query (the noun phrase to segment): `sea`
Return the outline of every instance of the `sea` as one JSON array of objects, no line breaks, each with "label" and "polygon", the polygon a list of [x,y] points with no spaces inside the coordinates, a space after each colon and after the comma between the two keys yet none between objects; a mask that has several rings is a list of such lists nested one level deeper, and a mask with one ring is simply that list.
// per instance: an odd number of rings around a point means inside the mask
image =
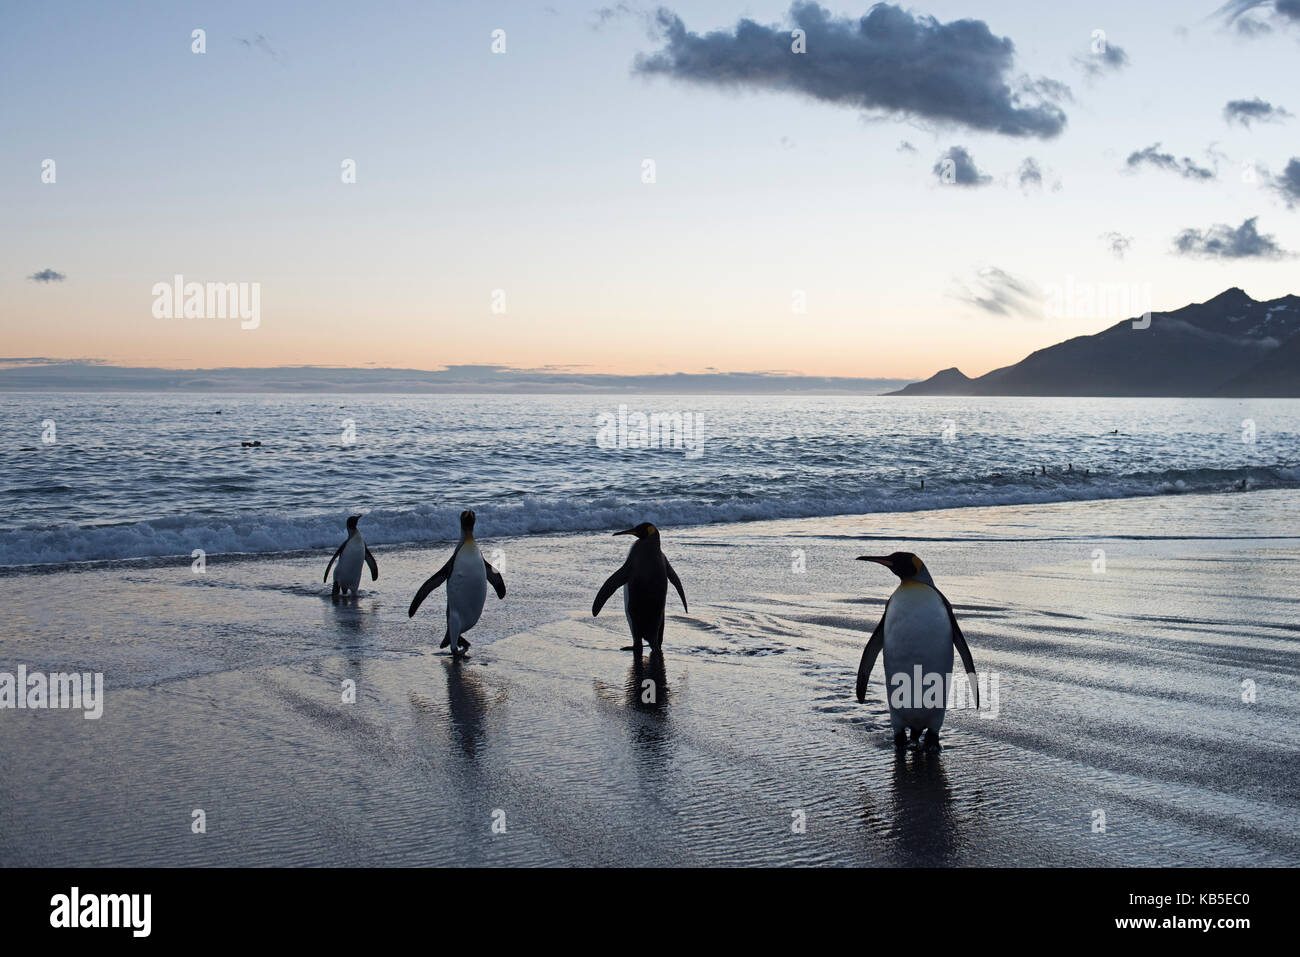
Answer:
[{"label": "sea", "polygon": [[645,519],[665,528],[746,521],[1215,492],[1238,493],[1300,486],[1300,399],[1014,398],[839,396],[184,394],[0,393],[0,567],[172,558],[189,555],[282,553],[334,547],[342,540],[346,515],[361,514],[366,541],[373,545],[455,540],[460,510],[474,508],[480,534],[498,537],[625,528]]}]

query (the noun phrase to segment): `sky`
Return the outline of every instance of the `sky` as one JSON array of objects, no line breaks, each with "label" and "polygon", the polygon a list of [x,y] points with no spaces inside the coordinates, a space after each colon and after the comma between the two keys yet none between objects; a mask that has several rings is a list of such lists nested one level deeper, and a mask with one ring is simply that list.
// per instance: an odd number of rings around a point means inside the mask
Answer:
[{"label": "sky", "polygon": [[[0,354],[174,368],[310,365],[435,369],[466,364],[628,376],[719,371],[916,379],[952,365],[977,376],[1065,338],[1096,332],[1131,314],[1094,306],[1060,309],[1060,291],[1170,310],[1238,285],[1259,300],[1300,292],[1299,0],[1053,4],[999,0],[929,0],[919,7],[700,0],[655,5],[582,3],[49,3],[0,7]],[[156,316],[156,284],[189,281],[258,284],[259,321]],[[194,52],[193,30],[203,29],[205,53]]]}]

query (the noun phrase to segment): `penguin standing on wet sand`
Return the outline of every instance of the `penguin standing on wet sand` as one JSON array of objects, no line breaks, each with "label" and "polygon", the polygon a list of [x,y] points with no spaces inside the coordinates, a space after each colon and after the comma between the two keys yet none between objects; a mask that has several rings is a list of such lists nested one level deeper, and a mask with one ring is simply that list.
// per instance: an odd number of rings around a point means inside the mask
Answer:
[{"label": "penguin standing on wet sand", "polygon": [[856,685],[857,700],[863,703],[874,661],[883,649],[888,702],[895,747],[907,747],[909,730],[912,744],[921,744],[921,734],[925,731],[924,748],[928,751],[940,751],[939,733],[946,713],[948,684],[951,680],[954,645],[960,655],[978,707],[979,697],[973,660],[950,603],[938,590],[924,563],[911,552],[895,552],[887,556],[860,556],[857,560],[874,562],[889,568],[900,580],[862,654]]},{"label": "penguin standing on wet sand", "polygon": [[338,548],[328,564],[322,582],[329,580],[330,569],[337,559],[338,566],[335,572],[332,591],[332,600],[338,602],[342,590],[345,601],[349,590],[355,602],[359,584],[361,579],[363,563],[368,565],[373,581],[377,581],[378,574],[377,565],[374,557],[367,547],[356,525],[361,517],[358,515],[347,518],[348,539]]},{"label": "penguin standing on wet sand", "polygon": [[664,626],[667,585],[670,580],[681,598],[684,611],[688,610],[682,583],[661,549],[659,531],[652,523],[642,522],[633,528],[614,533],[614,535],[634,535],[636,539],[624,564],[601,585],[592,607],[592,617],[597,616],[605,603],[617,588],[623,587],[625,615],[635,643],[630,649],[640,657],[644,640],[649,643],[653,654],[661,651]]},{"label": "penguin standing on wet sand", "polygon": [[499,599],[504,599],[506,592],[504,580],[500,573],[484,559],[473,536],[476,515],[471,509],[461,512],[460,520],[462,537],[452,555],[439,571],[423,583],[410,604],[407,617],[412,617],[429,594],[443,583],[447,583],[447,631],[440,647],[445,648],[451,645],[453,658],[459,658],[471,644],[462,637],[479,621],[485,602],[487,582],[491,583]]}]

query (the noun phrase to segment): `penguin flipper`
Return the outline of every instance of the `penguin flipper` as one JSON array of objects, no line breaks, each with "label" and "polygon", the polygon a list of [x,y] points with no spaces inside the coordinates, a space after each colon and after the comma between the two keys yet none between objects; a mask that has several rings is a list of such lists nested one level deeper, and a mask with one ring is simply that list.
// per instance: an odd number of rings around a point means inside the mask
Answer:
[{"label": "penguin flipper", "polygon": [[424,582],[414,597],[408,609],[408,618],[413,616],[427,596],[446,581],[450,577],[455,557],[454,553],[452,558],[436,573]]},{"label": "penguin flipper", "polygon": [[339,546],[327,565],[322,581],[327,582],[332,567],[337,559],[338,559],[347,543],[346,539],[345,542]]},{"label": "penguin flipper", "polygon": [[876,659],[883,647],[885,617],[888,605],[865,647],[861,659],[857,675],[856,696],[859,703],[864,703],[869,679]]},{"label": "penguin flipper", "polygon": [[973,692],[976,708],[979,708],[979,691],[976,676],[976,670],[971,653],[956,619],[952,606],[945,597],[942,598],[947,609],[951,628],[953,642],[961,658],[965,670],[968,676],[968,681]]},{"label": "penguin flipper", "polygon": [[664,559],[667,576],[676,589],[682,602],[684,611],[688,611],[686,598],[684,592],[681,582],[665,555]]},{"label": "penguin flipper", "polygon": [[484,558],[485,571],[487,580],[493,587],[499,599],[504,599],[506,592],[504,580],[501,574],[489,563]]},{"label": "penguin flipper", "polygon": [[626,584],[630,575],[630,565],[626,563],[607,579],[601,587],[593,603],[592,610],[593,617],[597,616],[605,603],[616,590]]},{"label": "penguin flipper", "polygon": [[364,554],[364,558],[370,572],[373,581],[377,581],[378,575],[377,562],[367,546]]}]

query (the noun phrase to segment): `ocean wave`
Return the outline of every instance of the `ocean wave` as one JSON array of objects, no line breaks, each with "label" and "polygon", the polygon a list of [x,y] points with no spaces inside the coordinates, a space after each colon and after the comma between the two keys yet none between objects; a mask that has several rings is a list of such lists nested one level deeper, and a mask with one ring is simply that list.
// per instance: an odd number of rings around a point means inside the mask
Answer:
[{"label": "ocean wave", "polygon": [[[805,488],[778,496],[671,497],[636,501],[615,495],[577,500],[529,496],[499,505],[470,501],[455,506],[373,510],[365,513],[362,529],[369,545],[447,542],[457,538],[461,507],[476,508],[479,534],[485,539],[544,533],[576,532],[628,527],[646,519],[666,527],[841,515],[1094,500],[1160,495],[1300,487],[1300,466],[1278,466],[1225,469],[1195,469],[1113,475],[1060,472],[1044,476],[999,476],[928,482],[925,488],[879,483],[857,490]],[[237,516],[187,515],[110,525],[22,528],[0,532],[0,567],[72,564],[86,562],[175,557],[188,559],[197,548],[209,555],[277,553],[336,547],[342,536],[346,512],[288,515],[251,512]]]}]

